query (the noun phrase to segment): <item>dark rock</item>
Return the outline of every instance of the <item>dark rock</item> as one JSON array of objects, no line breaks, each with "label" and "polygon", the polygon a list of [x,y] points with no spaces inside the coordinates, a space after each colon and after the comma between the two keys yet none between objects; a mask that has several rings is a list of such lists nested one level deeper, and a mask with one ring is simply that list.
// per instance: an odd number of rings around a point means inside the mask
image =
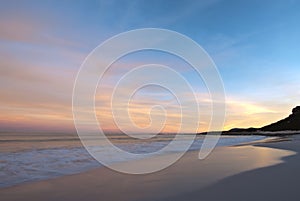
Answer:
[{"label": "dark rock", "polygon": [[300,114],[300,106],[295,107],[292,111],[292,113],[296,115],[299,114]]},{"label": "dark rock", "polygon": [[292,114],[288,117],[275,123],[265,126],[258,130],[265,131],[286,131],[290,130],[291,131],[300,130],[300,106],[296,106],[292,111]]},{"label": "dark rock", "polygon": [[223,134],[226,135],[249,135],[262,134],[258,131],[272,131],[270,132],[279,131],[300,131],[300,106],[296,106],[292,111],[292,114],[288,116],[288,117],[277,122],[263,127],[261,128],[235,128],[228,131],[224,131]]},{"label": "dark rock", "polygon": [[234,128],[228,131],[231,132],[253,132],[257,131],[257,128],[251,128],[253,127],[249,128]]}]

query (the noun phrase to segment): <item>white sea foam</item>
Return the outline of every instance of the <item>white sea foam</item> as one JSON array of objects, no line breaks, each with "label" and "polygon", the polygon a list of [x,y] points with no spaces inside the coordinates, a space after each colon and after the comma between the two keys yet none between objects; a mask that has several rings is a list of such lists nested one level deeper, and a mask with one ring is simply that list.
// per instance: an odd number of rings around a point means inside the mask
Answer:
[{"label": "white sea foam", "polygon": [[[4,152],[0,153],[0,187],[7,187],[26,182],[41,180],[82,172],[102,166],[98,162],[89,155],[85,148],[81,147],[60,147],[58,148],[46,148],[12,152]],[[163,136],[154,141],[146,142],[139,142],[127,140],[116,145],[122,149],[139,154],[146,153],[150,153],[160,149],[167,145],[172,138],[173,137]],[[217,146],[228,146],[253,141],[264,139],[266,137],[260,136],[222,136]],[[190,150],[199,150],[203,141],[203,136],[198,136],[193,144],[190,148]],[[105,146],[101,147],[93,147],[98,151],[102,151],[106,157],[110,158],[110,153],[107,153]],[[121,162],[131,160],[130,158],[120,158],[110,163]],[[0,143],[12,143],[8,146],[14,146],[12,142],[5,142]],[[180,151],[181,147],[178,147],[178,151]]]}]

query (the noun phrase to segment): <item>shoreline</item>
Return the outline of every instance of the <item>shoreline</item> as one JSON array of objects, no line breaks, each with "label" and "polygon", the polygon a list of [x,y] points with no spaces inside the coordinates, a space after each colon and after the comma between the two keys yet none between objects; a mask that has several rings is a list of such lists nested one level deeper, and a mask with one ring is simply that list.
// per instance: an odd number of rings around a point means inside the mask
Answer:
[{"label": "shoreline", "polygon": [[[3,174],[2,183],[0,181],[0,188],[6,188],[24,184],[62,177],[68,175],[74,175],[83,173],[98,168],[103,167],[103,165],[99,163],[88,154],[83,146],[69,146],[61,147],[61,143],[59,146],[52,148],[37,148],[15,152],[8,152],[8,154],[12,153],[13,155],[9,156],[7,159],[2,157],[3,161],[9,160],[11,164],[6,167],[11,168],[16,168],[6,173],[8,175],[14,174],[13,171],[17,173],[11,180]],[[264,136],[263,139],[250,136],[251,137],[241,136],[236,143],[235,138],[240,136],[222,136],[224,141],[220,140],[221,144],[216,147],[226,147],[237,146],[245,144],[254,144],[263,141],[270,139]],[[49,160],[55,160],[55,156],[57,154],[61,155],[56,159],[61,162],[49,164],[48,163],[42,164],[36,160],[37,164],[33,161],[31,162],[35,167],[37,169],[46,167],[49,175],[42,171],[32,174],[28,172],[28,177],[26,172],[31,170],[32,166],[26,167],[29,169],[27,170],[24,162],[31,161],[30,155],[35,155],[35,154],[45,157],[49,154],[54,157],[50,157]],[[200,147],[191,146],[187,152],[195,151],[199,151]],[[126,164],[133,160],[126,161],[122,161],[114,162],[113,165]],[[80,154],[84,154],[81,159],[79,158],[75,158],[79,149],[84,151]],[[71,163],[66,164],[67,161],[64,162],[65,159],[61,156],[71,157],[67,160],[75,162],[71,167]],[[77,160],[88,160],[85,165],[81,164],[76,164]],[[77,153],[75,156],[66,153],[67,150]],[[21,168],[15,167],[14,166],[15,163],[19,163]],[[167,157],[174,153],[165,153]],[[21,158],[28,158],[25,161]],[[60,163],[61,167],[62,168],[58,168]],[[231,142],[230,139],[235,139]],[[44,153],[41,155],[40,151]],[[65,168],[69,166],[69,169]],[[157,156],[160,157],[165,157],[163,156]],[[230,140],[227,142],[228,138]],[[30,153],[33,151],[35,153]],[[147,159],[150,157],[146,157]],[[49,167],[46,165],[50,165]],[[3,173],[5,174],[5,170]],[[5,162],[4,167],[5,169]]]},{"label": "shoreline", "polygon": [[[101,198],[107,200],[144,200],[163,199],[177,195],[179,196],[191,192],[213,185],[226,178],[246,172],[262,168],[275,166],[282,163],[282,158],[295,154],[295,152],[282,149],[271,148],[259,145],[241,145],[235,146],[217,147],[209,157],[203,160],[198,159],[198,151],[191,151],[187,153],[178,161],[167,169],[155,173],[144,175],[128,175],[116,172],[104,167],[98,168],[77,174],[69,175],[41,181],[31,182],[10,187],[0,189],[1,197],[5,200],[79,200],[85,199],[90,200],[96,200]],[[138,163],[144,161],[131,161],[130,165],[138,165]],[[257,156],[263,152],[264,156]],[[118,196],[119,193],[127,196]],[[143,159],[148,161],[150,159]]]},{"label": "shoreline", "polygon": [[255,145],[253,146],[266,144],[270,143],[274,143],[287,141],[291,141],[293,139],[289,138],[292,136],[266,136],[266,138],[261,140],[251,141],[252,142],[241,143],[236,145],[232,145],[232,147],[244,146],[251,145]]},{"label": "shoreline", "polygon": [[289,136],[300,135],[300,130],[296,130],[278,131],[259,131],[261,130],[253,131],[249,131],[245,130],[243,131],[217,131],[207,132],[197,133],[197,135],[202,135],[204,136],[210,134],[208,135],[212,135],[215,133],[221,133],[221,136],[256,136],[275,137],[280,137]]},{"label": "shoreline", "polygon": [[288,150],[293,151],[295,154],[281,158],[283,162],[276,165],[246,171],[223,179],[214,184],[192,191],[188,193],[184,193],[175,197],[171,196],[163,201],[179,201],[183,199],[190,201],[196,201],[200,198],[206,201],[230,200],[231,201],[251,201],[255,200],[262,201],[280,201],[285,200],[298,201],[300,197],[300,192],[298,188],[300,181],[299,169],[300,167],[300,136],[295,135],[293,136],[288,136],[293,139],[286,141],[274,142],[270,142],[254,145],[256,147],[263,147]]}]

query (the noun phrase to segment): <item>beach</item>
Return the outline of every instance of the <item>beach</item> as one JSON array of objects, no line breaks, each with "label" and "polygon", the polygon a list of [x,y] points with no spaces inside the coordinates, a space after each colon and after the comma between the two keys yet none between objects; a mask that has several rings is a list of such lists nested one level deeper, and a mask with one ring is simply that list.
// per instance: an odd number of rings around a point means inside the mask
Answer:
[{"label": "beach", "polygon": [[[300,137],[294,136],[284,140],[280,140],[266,143],[248,144],[240,146],[217,147],[205,160],[198,160],[198,151],[189,151],[178,161],[170,167],[155,173],[143,175],[130,175],[116,172],[104,167],[100,167],[86,172],[40,181],[30,182],[10,187],[2,188],[0,190],[1,199],[6,201],[13,200],[29,200],[33,201],[38,200],[98,200],[127,201],[142,200],[200,200],[281,200],[293,198],[296,200],[300,197],[300,192],[297,190],[299,181],[298,174],[300,163],[299,157],[297,153],[300,151]],[[150,158],[127,162],[117,164],[120,165],[131,165],[136,166],[140,164],[150,163],[154,160]],[[155,161],[163,160],[166,155],[155,159]]]},{"label": "beach", "polygon": [[224,1],[220,0],[118,1],[101,0],[91,1],[46,1],[28,0],[24,1],[2,0],[0,9],[0,201],[283,201],[300,201],[300,78],[300,1]]}]

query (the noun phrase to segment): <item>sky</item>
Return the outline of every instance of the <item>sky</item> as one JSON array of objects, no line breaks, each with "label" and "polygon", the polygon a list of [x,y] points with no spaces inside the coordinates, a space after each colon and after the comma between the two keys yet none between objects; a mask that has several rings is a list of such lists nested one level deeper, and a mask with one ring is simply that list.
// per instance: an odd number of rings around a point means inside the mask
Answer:
[{"label": "sky", "polygon": [[[89,53],[101,43],[117,34],[135,29],[146,28],[162,28],[178,32],[187,36],[201,45],[214,61],[222,78],[226,95],[226,118],[223,130],[239,127],[259,127],[281,119],[290,114],[293,107],[300,105],[300,11],[300,2],[294,0],[234,1],[211,0],[195,1],[144,1],[140,0],[121,1],[8,1],[0,1],[0,131],[52,131],[58,132],[75,131],[72,112],[72,92],[77,73],[82,63]],[[150,63],[158,63],[168,65],[183,75],[195,89],[201,115],[198,131],[206,131],[209,125],[211,108],[207,88],[184,61],[163,52],[145,51],[135,53],[121,59],[113,65],[99,87],[96,96],[96,114],[103,130],[114,131],[118,129],[113,120],[110,105],[111,91],[121,76],[135,66]],[[152,120],[149,116],[151,105],[163,105],[168,112],[162,132],[176,132],[180,124],[178,105],[168,91],[153,86],[136,93],[130,104],[129,112],[135,125],[141,128],[147,128],[151,122],[166,114],[161,109],[153,110]]]}]

